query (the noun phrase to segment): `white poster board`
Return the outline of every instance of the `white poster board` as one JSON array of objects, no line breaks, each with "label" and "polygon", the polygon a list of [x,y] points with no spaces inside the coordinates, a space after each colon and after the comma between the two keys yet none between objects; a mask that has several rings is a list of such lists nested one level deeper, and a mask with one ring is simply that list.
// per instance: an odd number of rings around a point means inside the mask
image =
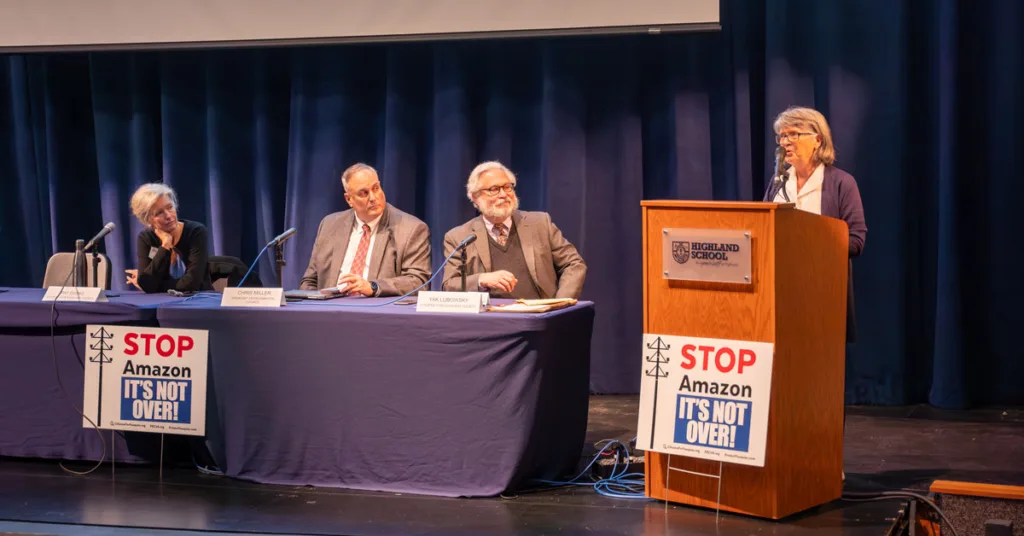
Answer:
[{"label": "white poster board", "polygon": [[112,325],[88,325],[86,333],[86,355],[83,412],[88,419],[83,419],[83,427],[93,428],[90,420],[102,429],[203,436],[205,432],[208,332],[203,330],[184,330]]},{"label": "white poster board", "polygon": [[645,450],[730,463],[763,467],[764,463],[770,400],[774,347],[771,343],[645,334],[643,345],[643,370],[639,414],[637,447]]}]

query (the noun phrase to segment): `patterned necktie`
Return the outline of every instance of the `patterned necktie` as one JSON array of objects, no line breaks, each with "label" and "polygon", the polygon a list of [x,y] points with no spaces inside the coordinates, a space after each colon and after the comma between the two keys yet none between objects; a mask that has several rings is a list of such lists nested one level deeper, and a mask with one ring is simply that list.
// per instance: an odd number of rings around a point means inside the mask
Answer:
[{"label": "patterned necktie", "polygon": [[[349,273],[355,274],[361,277],[365,267],[367,252],[369,247],[370,237],[370,228],[368,224],[363,224],[362,229],[363,233],[356,251]],[[341,277],[342,274],[339,274],[339,282]]]},{"label": "patterned necktie", "polygon": [[495,236],[495,240],[498,245],[502,247],[505,247],[508,237],[505,228],[504,224],[500,223],[496,223],[493,228]]}]

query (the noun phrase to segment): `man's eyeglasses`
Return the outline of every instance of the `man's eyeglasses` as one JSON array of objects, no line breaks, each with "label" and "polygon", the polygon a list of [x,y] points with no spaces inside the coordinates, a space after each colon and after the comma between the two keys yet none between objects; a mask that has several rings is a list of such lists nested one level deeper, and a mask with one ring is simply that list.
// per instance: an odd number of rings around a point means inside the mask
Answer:
[{"label": "man's eyeglasses", "polygon": [[477,191],[483,192],[492,197],[497,197],[502,190],[507,194],[513,193],[514,189],[514,185],[511,183],[507,183],[503,185],[494,186],[489,188],[484,189],[480,189]]},{"label": "man's eyeglasses", "polygon": [[816,135],[815,133],[811,132],[793,132],[789,133],[782,133],[775,136],[776,143],[781,143],[790,140],[797,141],[801,136]]}]

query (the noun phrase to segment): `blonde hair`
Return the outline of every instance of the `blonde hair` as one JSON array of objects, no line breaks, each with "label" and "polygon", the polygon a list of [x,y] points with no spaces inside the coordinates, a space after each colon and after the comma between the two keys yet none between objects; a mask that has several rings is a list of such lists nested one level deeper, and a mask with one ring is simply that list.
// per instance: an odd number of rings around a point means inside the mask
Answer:
[{"label": "blonde hair", "polygon": [[130,202],[130,207],[133,214],[144,226],[150,227],[150,216],[152,207],[160,197],[167,197],[176,211],[178,206],[176,195],[173,189],[162,183],[147,183],[139,187],[132,196]]},{"label": "blonde hair", "polygon": [[815,161],[827,165],[832,165],[835,160],[836,152],[833,142],[830,128],[823,114],[811,108],[794,106],[787,109],[777,116],[773,125],[775,133],[779,134],[782,129],[789,128],[805,128],[820,136],[821,143],[812,156]]},{"label": "blonde hair", "polygon": [[506,175],[514,188],[516,186],[517,180],[513,172],[500,162],[496,161],[489,161],[478,164],[472,171],[466,184],[467,196],[473,202],[473,195],[477,190],[479,186],[479,181],[480,177],[484,172],[497,169],[502,170]]}]

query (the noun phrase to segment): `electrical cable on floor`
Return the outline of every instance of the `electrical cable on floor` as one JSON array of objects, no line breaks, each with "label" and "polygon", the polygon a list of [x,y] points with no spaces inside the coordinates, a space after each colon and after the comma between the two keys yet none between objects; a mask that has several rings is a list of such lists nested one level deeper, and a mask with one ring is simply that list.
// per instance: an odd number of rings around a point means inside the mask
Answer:
[{"label": "electrical cable on floor", "polygon": [[[68,394],[63,385],[60,377],[55,340],[55,327],[57,316],[56,306],[57,300],[64,290],[68,282],[77,269],[78,263],[78,255],[76,255],[72,268],[62,284],[51,305],[50,326],[51,347],[55,373],[58,386],[72,408],[90,424],[98,435],[103,447],[103,453],[101,457],[91,469],[81,472],[69,469],[63,465],[63,461],[59,462],[59,467],[67,473],[79,476],[84,476],[90,474],[100,467],[105,460],[107,453],[107,443],[102,432],[96,423],[91,420],[74,402]],[[89,344],[86,342],[83,353]],[[88,340],[88,334],[86,334],[86,341]]]},{"label": "electrical cable on floor", "polygon": [[953,536],[959,536],[958,532],[946,516],[940,507],[931,500],[923,495],[909,490],[899,490],[897,491],[865,492],[844,492],[841,497],[842,500],[854,502],[865,502],[872,501],[913,499],[928,505],[931,509],[935,511],[953,534]]},{"label": "electrical cable on floor", "polygon": [[[644,492],[645,479],[642,473],[628,473],[630,455],[628,446],[619,440],[609,439],[596,442],[595,447],[604,444],[584,469],[575,477],[566,481],[537,480],[537,482],[555,487],[576,486],[591,487],[600,495],[614,498],[651,500]],[[614,463],[609,477],[597,479],[586,482],[580,480],[589,475],[594,464],[604,455],[606,451],[615,456]],[[620,455],[624,458],[623,468],[619,471]]]},{"label": "electrical cable on floor", "polygon": [[193,452],[192,456],[192,460],[197,470],[201,473],[206,475],[215,476],[223,476],[224,474],[222,471],[205,467],[199,465],[195,458],[195,454]]}]

